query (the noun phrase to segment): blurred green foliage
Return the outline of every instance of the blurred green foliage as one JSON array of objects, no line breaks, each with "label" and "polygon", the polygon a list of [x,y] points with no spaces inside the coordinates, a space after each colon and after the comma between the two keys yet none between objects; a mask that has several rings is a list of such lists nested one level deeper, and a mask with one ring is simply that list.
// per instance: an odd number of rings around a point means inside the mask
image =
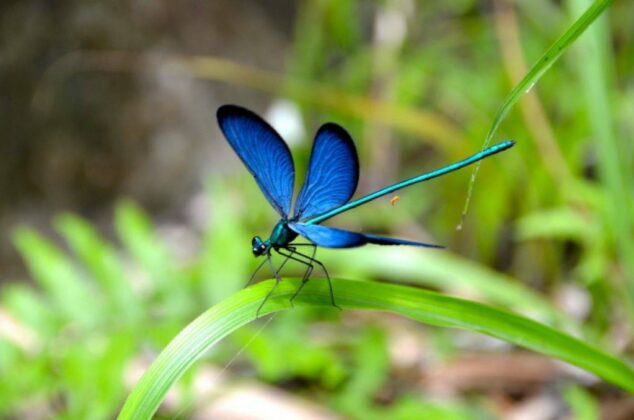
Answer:
[{"label": "blurred green foliage", "polygon": [[[540,82],[503,123],[499,136],[517,139],[519,144],[510,152],[484,163],[475,187],[475,194],[462,229],[457,231],[470,173],[465,171],[399,193],[402,199],[393,207],[387,198],[337,218],[336,225],[417,238],[432,237],[452,251],[405,252],[404,259],[380,249],[319,252],[332,273],[378,280],[388,278],[453,292],[470,293],[481,299],[531,315],[618,350],[630,358],[634,312],[632,241],[634,219],[632,158],[634,79],[631,22],[623,17],[634,15],[633,2],[619,2]],[[120,407],[135,376],[133,365],[144,366],[193,316],[242,287],[255,267],[248,243],[252,234],[266,235],[275,218],[245,170],[241,177],[213,181],[208,189],[210,216],[194,255],[184,262],[173,255],[177,243],[166,242],[144,211],[130,201],[121,201],[115,211],[116,242],[104,239],[94,225],[77,215],[61,214],[53,223],[58,236],[54,240],[28,227],[17,227],[13,239],[33,281],[4,284],[0,300],[0,314],[18,326],[20,339],[0,334],[0,416],[20,417],[28,413],[65,418],[111,418]],[[296,79],[318,82],[344,94],[355,93],[383,103],[429,112],[439,127],[420,136],[394,118],[395,130],[351,115],[345,102],[327,109],[300,100],[307,132],[331,119],[350,129],[362,157],[361,189],[365,191],[452,161],[480,148],[496,109],[514,84],[518,58],[532,64],[589,2],[577,0],[562,3],[517,1],[512,10],[497,2],[483,4],[467,0],[415,3],[394,1],[306,0],[299,7],[288,71]],[[434,402],[410,389],[399,389],[386,401],[378,402],[378,396],[392,381],[387,327],[371,317],[361,325],[343,326],[339,315],[301,308],[279,315],[261,331],[259,326],[246,326],[208,356],[208,362],[223,366],[246,346],[237,363],[251,367],[234,375],[252,376],[306,395],[351,418],[487,418],[494,415],[488,405],[468,396],[449,402]],[[585,313],[566,313],[555,298],[569,283],[586,292],[591,304]],[[597,412],[592,394],[574,386],[562,395],[579,418],[591,418]],[[432,349],[438,360],[461,352],[445,334],[428,329],[429,340],[445,343]],[[396,16],[408,28],[402,36],[379,36],[378,27]],[[308,139],[294,151],[298,173],[303,173],[310,149]],[[187,413],[195,405],[184,398],[174,412]],[[183,394],[193,393],[193,373],[182,384]],[[517,39],[503,29],[515,26]],[[302,268],[289,266],[288,276]]]},{"label": "blurred green foliage", "polygon": [[[0,340],[0,369],[5,380],[0,387],[1,415],[17,415],[38,412],[69,418],[108,418],[120,407],[127,389],[124,379],[134,374],[132,366],[149,362],[153,354],[170,340],[182,326],[209,305],[235,290],[255,265],[254,259],[245,260],[245,274],[235,282],[220,282],[209,292],[209,281],[220,278],[215,263],[208,272],[206,259],[221,261],[227,250],[221,246],[206,247],[214,240],[203,239],[199,257],[187,264],[179,264],[144,212],[130,201],[122,201],[116,208],[115,222],[122,249],[106,241],[89,222],[75,215],[65,214],[58,217],[54,225],[68,248],[63,248],[30,228],[20,227],[15,232],[15,243],[23,256],[37,288],[18,283],[4,287],[1,303],[9,318],[18,323],[26,340]],[[350,329],[338,325],[338,314],[325,317],[336,338],[324,341],[321,333],[306,335],[315,319],[325,319],[320,311],[298,308],[290,313],[280,315],[266,328],[248,326],[238,331],[224,347],[209,355],[209,361],[224,364],[242,349],[261,380],[282,385],[298,379],[323,393],[326,402],[342,412],[352,415],[381,415],[373,407],[372,400],[386,382],[390,369],[385,332],[377,325],[358,326]],[[447,413],[451,418],[462,409],[427,404],[407,394],[389,409],[397,417],[402,410]],[[221,189],[213,189],[214,214],[226,221],[230,213],[222,209],[230,199]],[[242,225],[229,223],[227,234],[240,245],[248,244],[248,237]],[[215,222],[202,237],[215,236]],[[184,411],[192,408],[183,397]],[[299,273],[302,267],[294,267],[288,273]],[[243,246],[244,256],[249,256],[249,246]],[[188,383],[185,379],[183,386],[186,396]]]}]

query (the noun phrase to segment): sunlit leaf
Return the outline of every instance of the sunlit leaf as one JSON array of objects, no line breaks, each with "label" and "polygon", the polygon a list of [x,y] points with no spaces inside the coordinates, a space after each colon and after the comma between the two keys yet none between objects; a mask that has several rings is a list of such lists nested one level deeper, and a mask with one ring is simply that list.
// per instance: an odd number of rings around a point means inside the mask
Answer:
[{"label": "sunlit leaf", "polygon": [[[485,305],[410,287],[383,283],[336,280],[334,284],[338,305],[346,309],[360,309],[392,312],[430,325],[465,329],[489,335],[570,363],[587,370],[614,384],[634,392],[634,370],[627,364],[603,351],[549,327],[526,318]],[[156,411],[167,392],[180,376],[202,355],[212,346],[228,334],[249,322],[255,320],[256,311],[262,300],[274,285],[274,281],[267,281],[242,290],[209,309],[190,324],[167,346],[140,380],[128,398],[120,414],[119,419],[149,419]],[[299,279],[282,281],[274,295],[260,313],[264,315],[291,308],[289,300],[300,283]],[[307,304],[327,307],[331,305],[328,284],[323,281],[311,281],[296,300],[296,305]]]}]

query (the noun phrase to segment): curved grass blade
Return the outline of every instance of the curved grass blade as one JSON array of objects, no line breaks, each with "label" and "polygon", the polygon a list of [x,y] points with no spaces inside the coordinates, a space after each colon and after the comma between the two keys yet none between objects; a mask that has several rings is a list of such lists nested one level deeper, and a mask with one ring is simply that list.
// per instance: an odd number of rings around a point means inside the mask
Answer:
[{"label": "curved grass blade", "polygon": [[[378,310],[392,312],[430,325],[465,329],[489,335],[570,363],[587,370],[629,391],[634,393],[634,371],[631,366],[601,350],[549,327],[526,318],[485,305],[411,287],[384,283],[336,280],[335,287],[338,305],[348,309]],[[122,408],[119,419],[150,419],[173,384],[191,365],[213,345],[233,331],[254,320],[257,308],[275,282],[270,280],[242,290],[209,309],[190,324],[166,347],[138,382]],[[290,308],[289,299],[302,281],[298,279],[287,279],[278,286],[277,292],[261,310],[260,316]],[[329,291],[326,281],[313,281],[308,283],[299,296],[294,300],[295,304],[305,304],[331,307]]]},{"label": "curved grass blade", "polygon": [[[524,77],[513,89],[497,112],[491,127],[488,132],[483,145],[483,149],[489,145],[495,133],[513,105],[524,95],[529,92],[532,88],[545,73],[576,40],[605,10],[614,0],[598,0],[589,7],[568,29],[541,57],[532,67]],[[461,218],[463,220],[468,210],[476,178],[480,167],[480,162],[473,169]],[[461,221],[459,228],[463,225]]]},{"label": "curved grass blade", "polygon": [[458,290],[480,296],[489,303],[511,309],[531,318],[555,324],[575,333],[584,331],[577,321],[558,310],[540,295],[522,283],[516,282],[513,278],[450,252],[420,252],[414,248],[365,247],[354,251],[354,259],[344,252],[325,250],[321,250],[321,257],[328,267],[335,265],[339,273],[349,278],[385,278],[394,283],[406,283],[423,287],[437,288],[447,293]]}]

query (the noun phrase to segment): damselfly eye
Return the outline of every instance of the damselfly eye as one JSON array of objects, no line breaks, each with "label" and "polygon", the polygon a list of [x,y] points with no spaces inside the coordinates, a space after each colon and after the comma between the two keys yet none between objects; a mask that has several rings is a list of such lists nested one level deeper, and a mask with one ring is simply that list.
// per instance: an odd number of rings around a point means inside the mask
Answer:
[{"label": "damselfly eye", "polygon": [[253,254],[257,256],[261,255],[265,253],[267,249],[267,245],[259,236],[255,236],[252,240],[252,250]]}]

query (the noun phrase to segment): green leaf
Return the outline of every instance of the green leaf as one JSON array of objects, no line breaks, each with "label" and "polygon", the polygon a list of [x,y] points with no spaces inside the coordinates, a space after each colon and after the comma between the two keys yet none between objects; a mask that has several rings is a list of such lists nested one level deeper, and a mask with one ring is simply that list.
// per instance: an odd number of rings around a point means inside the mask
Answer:
[{"label": "green leaf", "polygon": [[[559,311],[540,295],[526,286],[518,282],[510,276],[495,271],[487,267],[450,252],[423,252],[414,249],[378,248],[367,247],[350,251],[334,250],[322,250],[321,259],[330,265],[334,263],[343,275],[350,277],[354,275],[359,278],[366,278],[370,275],[389,279],[393,281],[434,287],[446,291],[456,291],[472,293],[490,302],[520,311],[533,317],[563,325],[575,331],[582,331],[581,326],[574,320]],[[354,258],[349,254],[354,253]]]},{"label": "green leaf", "polygon": [[141,208],[131,201],[125,199],[117,205],[115,212],[115,223],[117,232],[125,247],[135,259],[152,277],[153,282],[160,288],[171,281],[170,277],[175,271],[171,263],[171,259],[166,244],[159,238],[149,217]]},{"label": "green leaf", "polygon": [[103,314],[103,303],[95,295],[89,284],[82,277],[74,265],[56,245],[30,228],[20,227],[14,232],[14,241],[27,266],[33,277],[47,293],[57,310],[61,314],[68,320],[75,321],[84,327],[94,326]]},{"label": "green leaf", "polygon": [[491,139],[499,126],[510,110],[510,109],[524,94],[528,93],[531,89],[543,75],[560,57],[587,28],[591,23],[595,21],[612,2],[612,0],[599,0],[589,7],[583,15],[577,19],[574,23],[542,56],[533,66],[519,83],[514,88],[498,111],[487,136],[487,142]]},{"label": "green leaf", "polygon": [[[631,194],[631,187],[633,180],[631,173],[631,147],[626,137],[618,134],[613,123],[615,118],[612,103],[611,92],[615,89],[612,46],[612,40],[608,32],[608,20],[600,20],[577,44],[575,61],[584,64],[575,67],[580,77],[580,96],[584,97],[587,117],[596,150],[598,175],[605,189],[604,212],[604,228],[612,235],[617,254],[621,259],[626,278],[623,296],[629,313],[631,323],[634,319],[634,283],[631,279],[634,274],[634,261],[631,257],[634,253],[634,245],[630,234],[634,228],[634,201]],[[574,14],[585,6],[586,0],[568,1]]]},{"label": "green leaf", "polygon": [[[392,312],[430,325],[465,329],[489,335],[570,363],[587,370],[622,388],[634,392],[634,371],[628,364],[609,354],[552,328],[526,318],[485,305],[411,287],[390,284],[344,280],[335,280],[334,285],[338,305],[346,309],[362,309]],[[150,419],[155,412],[169,389],[186,370],[213,345],[228,334],[249,322],[255,320],[256,311],[261,302],[274,285],[274,281],[270,280],[242,290],[209,309],[190,324],[166,347],[136,385],[119,415],[119,419]],[[283,281],[261,311],[263,315],[291,308],[289,299],[300,284],[300,279],[289,279]],[[295,301],[296,305],[315,305],[327,307],[331,305],[327,281],[313,281],[308,283]]]},{"label": "green leaf", "polygon": [[16,283],[4,286],[1,290],[0,297],[0,302],[3,307],[7,309],[10,314],[30,328],[34,329],[38,336],[49,339],[58,334],[58,325],[55,319],[55,312],[49,303],[30,286],[23,283]]},{"label": "green leaf", "polygon": [[[546,72],[575,41],[603,12],[612,2],[612,0],[598,0],[589,7],[568,29],[541,57],[531,68],[521,81],[515,86],[495,115],[494,120],[487,134],[483,148],[489,144],[498,128],[509,112],[512,106],[516,104],[522,96],[529,92],[532,88]],[[476,175],[480,166],[480,162],[474,168],[463,212],[463,217],[468,209]]]},{"label": "green leaf", "polygon": [[481,409],[475,404],[465,407],[457,403],[448,401],[439,402],[427,401],[419,395],[412,395],[394,403],[392,407],[387,407],[380,418],[387,418],[397,420],[422,419],[447,420],[467,420],[471,419],[478,420],[488,419],[493,417]]},{"label": "green leaf", "polygon": [[178,270],[169,251],[168,245],[158,235],[149,217],[139,206],[128,200],[124,200],[117,205],[115,212],[115,223],[117,232],[127,251],[142,268],[149,277],[151,290],[157,299],[162,310],[173,318],[179,318],[187,313],[189,302],[186,293],[186,279],[182,270]]},{"label": "green leaf", "polygon": [[564,389],[564,398],[571,408],[572,414],[572,418],[579,420],[592,420],[600,418],[597,403],[593,397],[586,391],[584,389],[577,386],[572,386]]},{"label": "green leaf", "polygon": [[597,227],[596,223],[588,217],[573,209],[569,208],[556,208],[537,212],[530,214],[524,216],[516,222],[518,240],[528,240],[542,238],[554,238],[576,240],[582,242],[587,242],[596,241],[598,236]]},{"label": "green leaf", "polygon": [[353,359],[357,365],[354,370],[355,374],[341,391],[339,395],[338,407],[344,412],[359,418],[370,418],[372,411],[368,404],[373,401],[375,395],[387,378],[390,366],[385,331],[375,326],[370,326],[365,332],[355,347],[355,355]]},{"label": "green leaf", "polygon": [[121,316],[133,320],[139,317],[139,306],[114,247],[102,239],[94,227],[87,221],[77,216],[69,214],[65,214],[56,218],[55,226],[69,244],[72,249],[86,266],[92,277],[102,285],[108,296],[110,302],[115,309],[112,315]]}]

